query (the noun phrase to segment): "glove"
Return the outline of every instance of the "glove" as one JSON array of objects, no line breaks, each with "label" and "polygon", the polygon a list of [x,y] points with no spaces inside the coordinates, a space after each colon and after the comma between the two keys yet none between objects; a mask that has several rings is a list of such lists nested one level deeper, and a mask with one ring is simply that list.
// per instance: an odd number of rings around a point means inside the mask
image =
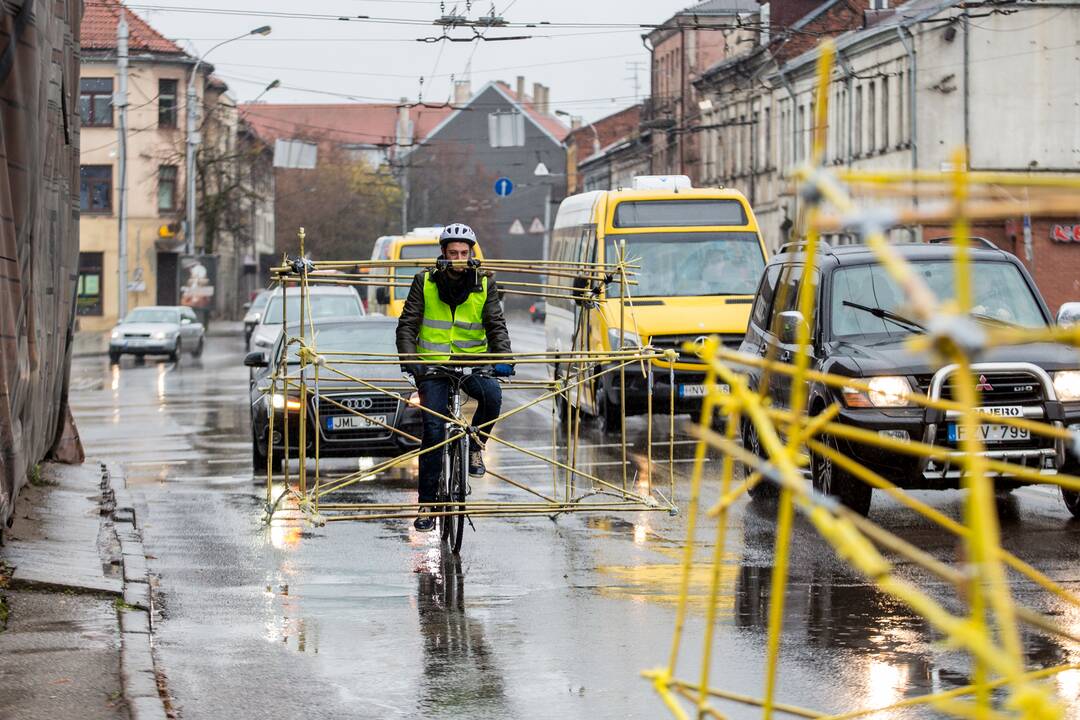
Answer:
[{"label": "glove", "polygon": [[407,364],[402,366],[405,372],[413,376],[414,380],[418,380],[426,374],[426,366],[422,364]]},{"label": "glove", "polygon": [[492,366],[493,373],[495,377],[509,377],[515,374],[515,370],[513,365],[508,363],[497,363]]}]

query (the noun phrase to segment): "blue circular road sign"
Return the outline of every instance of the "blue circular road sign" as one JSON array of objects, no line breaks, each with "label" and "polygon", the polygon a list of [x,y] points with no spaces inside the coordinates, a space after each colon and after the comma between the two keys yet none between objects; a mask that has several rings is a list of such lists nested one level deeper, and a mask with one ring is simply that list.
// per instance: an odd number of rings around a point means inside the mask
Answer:
[{"label": "blue circular road sign", "polygon": [[513,183],[508,177],[499,177],[494,183],[494,190],[495,194],[501,197],[509,196],[513,191]]}]

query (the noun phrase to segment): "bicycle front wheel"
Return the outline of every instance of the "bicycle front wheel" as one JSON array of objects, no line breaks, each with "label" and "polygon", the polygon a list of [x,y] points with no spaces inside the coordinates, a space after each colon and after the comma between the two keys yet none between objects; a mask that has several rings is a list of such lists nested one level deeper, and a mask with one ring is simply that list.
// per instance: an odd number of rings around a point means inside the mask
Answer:
[{"label": "bicycle front wheel", "polygon": [[468,459],[467,454],[464,450],[465,440],[455,443],[451,456],[451,468],[449,493],[450,505],[445,509],[456,511],[456,515],[447,515],[455,520],[450,532],[450,541],[452,552],[458,555],[462,544],[464,527],[466,523],[465,510],[466,487],[468,472],[467,465]]}]

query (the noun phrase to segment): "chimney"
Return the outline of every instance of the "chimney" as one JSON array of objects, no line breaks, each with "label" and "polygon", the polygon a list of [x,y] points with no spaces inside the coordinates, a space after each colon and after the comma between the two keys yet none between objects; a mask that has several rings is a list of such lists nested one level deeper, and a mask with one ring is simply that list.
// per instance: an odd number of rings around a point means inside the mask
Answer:
[{"label": "chimney", "polygon": [[400,146],[412,145],[412,132],[408,102],[408,98],[402,97],[399,105],[397,109],[396,133],[396,144]]},{"label": "chimney", "polygon": [[550,87],[545,85],[543,88],[543,110],[542,112],[546,115],[550,114]]},{"label": "chimney", "polygon": [[533,88],[532,103],[534,107],[538,112],[543,113],[542,105],[543,101],[543,84],[533,82]]},{"label": "chimney", "polygon": [[471,82],[468,80],[454,81],[454,105],[463,105],[467,103],[471,97]]},{"label": "chimney", "polygon": [[570,124],[571,130],[579,129],[582,125],[582,117],[574,115],[570,119]]},{"label": "chimney", "polygon": [[516,79],[516,93],[519,101],[523,101],[525,93],[525,77],[520,75]]}]

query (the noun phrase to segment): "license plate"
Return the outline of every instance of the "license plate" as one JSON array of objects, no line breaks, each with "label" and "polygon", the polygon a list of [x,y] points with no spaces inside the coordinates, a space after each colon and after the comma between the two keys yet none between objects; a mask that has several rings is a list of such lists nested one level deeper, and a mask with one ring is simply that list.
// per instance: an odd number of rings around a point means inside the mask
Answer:
[{"label": "license plate", "polygon": [[[703,384],[680,384],[678,387],[678,395],[682,398],[701,398],[705,396],[707,387]],[[730,393],[730,387],[726,384],[716,384],[712,386],[714,390],[724,393]]]},{"label": "license plate", "polygon": [[347,415],[343,416],[331,416],[326,418],[326,425],[328,430],[359,430],[375,428],[381,428],[388,423],[386,415],[374,415],[367,417],[362,417],[355,415]]},{"label": "license plate", "polygon": [[[988,444],[1024,441],[1030,439],[1030,430],[1023,428],[1018,428],[1013,426],[992,424],[987,425],[983,424],[977,427],[977,437]],[[950,423],[948,429],[949,441],[958,442],[966,437],[965,428],[955,423]]]}]

